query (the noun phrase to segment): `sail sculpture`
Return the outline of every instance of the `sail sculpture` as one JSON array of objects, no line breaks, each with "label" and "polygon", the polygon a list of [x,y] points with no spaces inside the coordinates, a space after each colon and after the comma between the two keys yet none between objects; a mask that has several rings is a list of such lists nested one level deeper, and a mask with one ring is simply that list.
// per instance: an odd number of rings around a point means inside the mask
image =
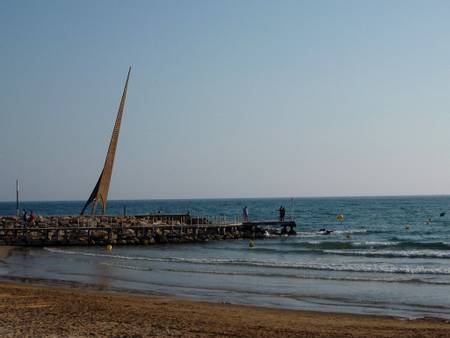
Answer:
[{"label": "sail sculpture", "polygon": [[116,119],[108,150],[103,169],[99,178],[89,198],[81,211],[81,215],[83,215],[88,206],[92,203],[92,210],[91,214],[95,216],[97,204],[100,201],[102,208],[102,214],[105,214],[106,210],[107,198],[110,184],[114,161],[118,141],[121,124],[127,93],[128,83],[131,70],[130,66],[125,84]]}]

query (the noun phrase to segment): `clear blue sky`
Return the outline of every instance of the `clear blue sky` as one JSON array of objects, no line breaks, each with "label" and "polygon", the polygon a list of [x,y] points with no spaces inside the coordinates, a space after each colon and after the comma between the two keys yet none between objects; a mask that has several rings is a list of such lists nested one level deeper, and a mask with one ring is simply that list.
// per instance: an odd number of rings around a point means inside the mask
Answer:
[{"label": "clear blue sky", "polygon": [[128,66],[133,65],[132,74],[110,192],[110,199],[292,196],[449,194],[450,187],[450,1],[63,1],[4,1],[0,1],[0,200],[14,200],[15,178],[20,177],[23,200],[84,200],[89,196],[102,167]]}]

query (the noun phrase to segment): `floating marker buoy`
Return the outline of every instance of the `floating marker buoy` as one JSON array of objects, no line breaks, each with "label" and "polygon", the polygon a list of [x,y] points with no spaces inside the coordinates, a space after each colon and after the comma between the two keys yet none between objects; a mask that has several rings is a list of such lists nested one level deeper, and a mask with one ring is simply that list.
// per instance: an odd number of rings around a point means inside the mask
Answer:
[{"label": "floating marker buoy", "polygon": [[340,214],[336,216],[336,220],[341,222],[344,221],[344,215],[342,214]]},{"label": "floating marker buoy", "polygon": [[251,240],[249,242],[249,247],[252,248],[253,248],[255,243],[253,242],[255,241]]},{"label": "floating marker buoy", "polygon": [[108,251],[112,251],[112,245],[110,244],[106,246],[106,250]]}]

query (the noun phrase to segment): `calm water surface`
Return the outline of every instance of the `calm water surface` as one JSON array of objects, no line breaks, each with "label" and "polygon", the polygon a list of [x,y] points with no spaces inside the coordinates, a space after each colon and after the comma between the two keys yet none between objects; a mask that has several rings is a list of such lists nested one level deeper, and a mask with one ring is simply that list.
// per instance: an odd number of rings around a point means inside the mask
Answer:
[{"label": "calm water surface", "polygon": [[[240,215],[243,206],[247,205],[252,219],[274,219],[281,204],[286,206],[288,218],[293,217],[298,225],[298,235],[257,240],[255,247],[249,248],[248,241],[242,240],[159,246],[114,247],[110,254],[100,247],[70,247],[23,249],[16,250],[0,264],[0,276],[4,278],[33,278],[93,284],[105,287],[183,296],[222,302],[325,311],[397,315],[412,318],[426,316],[450,318],[450,196],[429,197],[327,198],[192,200],[110,201],[108,207],[110,214],[121,214],[125,204],[130,215],[159,211],[168,213],[189,211],[194,215],[226,216],[232,219]],[[40,214],[78,214],[84,202],[32,202],[21,205]],[[0,215],[14,214],[14,203],[0,203]],[[319,230],[324,228],[334,230],[330,235],[324,235]],[[337,214],[344,214],[344,222],[336,221]]]}]

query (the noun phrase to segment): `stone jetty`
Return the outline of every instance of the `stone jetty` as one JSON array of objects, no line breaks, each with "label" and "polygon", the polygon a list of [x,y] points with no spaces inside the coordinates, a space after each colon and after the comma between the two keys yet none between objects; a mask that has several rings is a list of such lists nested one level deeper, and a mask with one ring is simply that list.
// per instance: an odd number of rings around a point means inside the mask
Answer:
[{"label": "stone jetty", "polygon": [[[245,238],[262,238],[268,235],[268,230],[259,227],[257,222],[252,224],[230,221],[223,217],[196,217],[189,214],[154,214],[152,215],[122,216],[39,216],[26,222],[16,217],[0,217],[0,245],[42,246],[65,245],[142,245],[197,242],[204,242],[212,240],[223,240]],[[283,231],[275,230],[269,230],[271,234],[283,234]],[[292,228],[292,221],[288,225]]]},{"label": "stone jetty", "polygon": [[167,215],[157,214],[154,215],[130,216],[38,216],[33,220],[25,222],[15,217],[0,217],[0,244],[9,245],[41,246],[60,245],[106,245],[110,244],[125,245],[146,245],[160,243],[173,243],[202,242],[213,240],[236,239],[253,235],[247,231],[243,231],[241,223],[229,222],[224,217],[217,217],[210,219],[203,217],[194,217],[188,214]]}]

